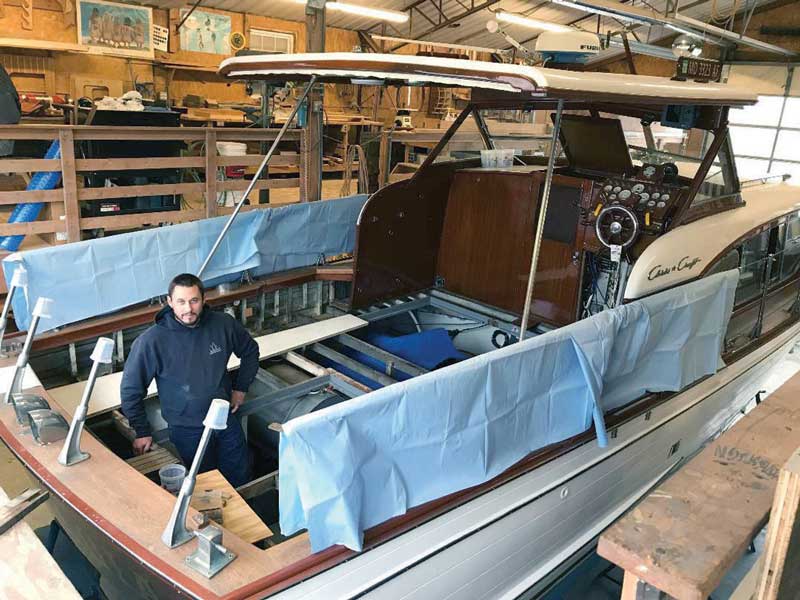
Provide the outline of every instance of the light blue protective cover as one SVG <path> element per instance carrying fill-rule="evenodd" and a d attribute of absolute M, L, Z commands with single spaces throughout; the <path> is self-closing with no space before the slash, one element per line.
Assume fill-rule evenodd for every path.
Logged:
<path fill-rule="evenodd" d="M 732 270 L 600 314 L 568 326 L 371 393 L 285 423 L 280 438 L 280 527 L 284 536 L 307 528 L 314 552 L 338 543 L 357 551 L 362 548 L 364 530 L 426 502 L 492 479 L 533 451 L 588 430 L 594 413 L 602 422 L 601 412 L 633 401 L 647 391 L 677 391 L 701 377 L 716 372 L 739 272 Z M 595 423 L 599 435 L 603 424 Z"/>
<path fill-rule="evenodd" d="M 114 311 L 165 294 L 169 281 L 180 272 L 197 272 L 227 220 L 226 216 L 118 235 L 60 246 L 37 249 L 10 255 L 2 262 L 6 281 L 10 283 L 15 268 L 22 264 L 28 272 L 28 289 L 26 294 L 15 294 L 13 300 L 14 317 L 19 329 L 27 330 L 31 320 L 30 312 L 39 296 L 55 299 L 51 318 L 42 318 L 38 330 L 44 331 Z M 367 196 L 358 195 L 345 198 L 249 211 L 238 215 L 204 274 L 204 282 L 213 284 L 236 278 L 246 269 L 254 276 L 316 264 L 320 257 L 351 252 L 355 244 L 355 223 Z"/>

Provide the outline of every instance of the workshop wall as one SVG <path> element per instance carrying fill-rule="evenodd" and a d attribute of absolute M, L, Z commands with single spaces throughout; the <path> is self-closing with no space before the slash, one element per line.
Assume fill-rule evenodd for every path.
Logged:
<path fill-rule="evenodd" d="M 105 55 L 48 50 L 58 44 L 77 44 L 76 12 L 63 13 L 60 3 L 55 0 L 34 0 L 31 29 L 26 29 L 24 12 L 21 6 L 6 4 L 0 20 L 3 38 L 41 41 L 41 50 L 4 49 L 0 55 L 3 65 L 14 74 L 15 83 L 24 91 L 51 94 L 87 95 L 93 91 L 101 95 L 104 90 L 113 95 L 132 89 L 132 81 L 152 84 L 155 92 L 168 91 L 170 98 L 178 102 L 189 93 L 223 102 L 245 101 L 244 84 L 223 82 L 213 72 L 227 55 L 181 50 L 179 36 L 173 34 L 180 19 L 179 10 L 153 10 L 153 23 L 170 28 L 169 52 L 155 51 L 154 59 L 128 58 Z M 206 12 L 225 14 L 231 16 L 231 30 L 248 34 L 250 27 L 293 34 L 295 51 L 303 51 L 305 47 L 305 24 L 258 16 L 202 8 Z M 330 28 L 326 31 L 326 51 L 351 51 L 358 43 L 358 35 L 352 31 Z M 333 105 L 338 105 L 339 94 L 331 94 Z"/>

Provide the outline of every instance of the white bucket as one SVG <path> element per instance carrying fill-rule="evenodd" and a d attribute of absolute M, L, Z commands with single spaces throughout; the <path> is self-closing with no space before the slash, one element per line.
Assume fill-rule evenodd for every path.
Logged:
<path fill-rule="evenodd" d="M 247 145 L 244 143 L 224 141 L 218 141 L 216 145 L 218 153 L 222 156 L 245 156 L 247 153 Z M 243 195 L 244 191 L 228 191 L 217 193 L 217 205 L 231 207 L 236 205 L 241 199 Z"/>

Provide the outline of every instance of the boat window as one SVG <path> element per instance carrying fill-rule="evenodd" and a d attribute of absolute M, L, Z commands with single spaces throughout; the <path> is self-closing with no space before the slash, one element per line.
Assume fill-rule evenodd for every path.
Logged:
<path fill-rule="evenodd" d="M 741 247 L 740 277 L 735 296 L 736 306 L 756 297 L 761 293 L 764 276 L 765 261 L 768 253 L 770 236 L 769 231 L 764 231 L 744 242 Z"/>
<path fill-rule="evenodd" d="M 735 248 L 731 250 L 713 265 L 708 271 L 707 275 L 711 275 L 722 272 L 738 268 L 740 263 L 740 256 L 739 249 Z"/>
<path fill-rule="evenodd" d="M 788 221 L 786 225 L 786 234 L 783 252 L 783 260 L 781 266 L 780 275 L 781 280 L 788 279 L 797 273 L 800 266 L 800 215 L 794 214 Z"/>

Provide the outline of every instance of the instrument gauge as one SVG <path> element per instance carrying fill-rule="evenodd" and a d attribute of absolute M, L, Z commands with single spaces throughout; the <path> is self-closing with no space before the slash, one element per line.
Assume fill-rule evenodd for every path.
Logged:
<path fill-rule="evenodd" d="M 618 195 L 620 200 L 627 200 L 631 195 L 631 191 L 626 189 L 621 191 Z"/>
<path fill-rule="evenodd" d="M 620 192 L 622 188 L 619 186 L 615 186 L 612 191 L 615 193 L 619 193 Z"/>
<path fill-rule="evenodd" d="M 640 201 L 646 201 L 650 199 L 650 194 L 646 192 L 642 192 L 640 195 Z"/>
<path fill-rule="evenodd" d="M 649 179 L 653 177 L 656 173 L 657 170 L 655 166 L 651 165 L 646 165 L 643 169 L 642 173 L 644 177 L 645 177 Z"/>
<path fill-rule="evenodd" d="M 645 187 L 644 185 L 639 183 L 632 186 L 631 191 L 634 193 L 640 194 L 644 191 Z"/>

